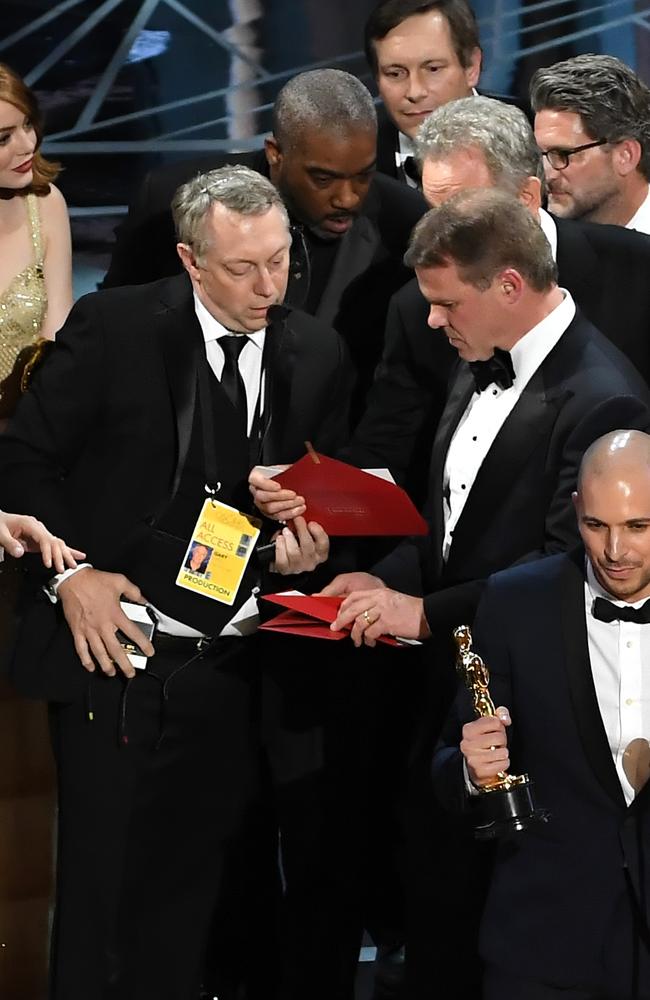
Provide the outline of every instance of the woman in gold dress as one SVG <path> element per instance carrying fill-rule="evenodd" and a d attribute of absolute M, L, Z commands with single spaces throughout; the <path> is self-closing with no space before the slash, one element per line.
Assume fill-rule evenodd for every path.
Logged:
<path fill-rule="evenodd" d="M 39 151 L 43 127 L 34 95 L 11 69 L 0 63 L 0 432 L 15 408 L 26 368 L 37 358 L 39 339 L 52 340 L 65 319 L 72 303 L 70 228 L 65 200 L 53 183 L 59 167 L 46 161 Z M 0 675 L 0 758 L 5 762 L 0 777 L 0 940 L 3 944 L 0 965 L 0 996 L 20 1000 L 45 995 L 48 927 L 53 866 L 52 854 L 55 788 L 44 706 L 18 699 Z M 0 541 L 14 555 L 40 548 L 38 541 L 32 546 L 34 531 L 43 544 L 44 562 L 59 571 L 75 557 L 35 521 L 0 515 Z M 20 581 L 19 571 L 22 560 L 8 559 L 0 567 L 0 663 L 6 655 L 13 622 L 12 608 Z"/>
<path fill-rule="evenodd" d="M 59 172 L 59 165 L 47 162 L 39 151 L 42 138 L 42 122 L 34 95 L 10 68 L 0 62 L 0 417 L 7 417 L 14 408 L 25 363 L 32 359 L 35 343 L 40 339 L 51 340 L 62 325 L 72 304 L 71 247 L 69 219 L 64 198 L 52 182 Z"/>

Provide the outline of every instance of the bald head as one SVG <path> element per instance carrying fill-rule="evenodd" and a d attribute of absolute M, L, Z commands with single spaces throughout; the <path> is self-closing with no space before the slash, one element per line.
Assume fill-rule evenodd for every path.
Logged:
<path fill-rule="evenodd" d="M 597 580 L 604 589 L 617 599 L 633 602 L 650 596 L 650 435 L 636 430 L 619 430 L 607 434 L 593 443 L 585 454 L 580 469 L 577 492 L 574 498 L 580 533 Z"/>
<path fill-rule="evenodd" d="M 616 430 L 601 437 L 591 444 L 585 453 L 580 467 L 578 481 L 579 492 L 585 477 L 619 477 L 626 472 L 636 475 L 650 474 L 650 435 L 639 430 Z"/>

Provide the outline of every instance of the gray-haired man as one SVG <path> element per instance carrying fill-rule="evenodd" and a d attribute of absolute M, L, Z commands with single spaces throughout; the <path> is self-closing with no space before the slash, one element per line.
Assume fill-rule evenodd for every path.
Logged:
<path fill-rule="evenodd" d="M 650 234 L 650 90 L 628 66 L 612 55 L 581 55 L 536 71 L 530 85 L 532 107 L 535 112 L 535 135 L 543 156 L 548 188 L 549 207 L 558 217 L 619 225 Z"/>
<path fill-rule="evenodd" d="M 98 292 L 78 302 L 0 447 L 2 507 L 22 502 L 88 555 L 86 565 L 52 580 L 34 565 L 35 600 L 26 610 L 14 660 L 14 682 L 24 693 L 49 700 L 60 790 L 59 879 L 52 965 L 53 997 L 69 1000 L 102 1000 L 107 996 L 183 1000 L 196 996 L 210 917 L 219 894 L 225 841 L 237 839 L 256 769 L 251 689 L 258 672 L 259 640 L 255 635 L 257 587 L 266 583 L 254 560 L 244 560 L 254 528 L 240 526 L 251 509 L 246 477 L 252 464 L 297 460 L 307 438 L 326 453 L 337 449 L 345 433 L 350 378 L 345 351 L 335 331 L 311 317 L 280 307 L 288 276 L 290 237 L 286 212 L 274 185 L 243 166 L 199 176 L 180 189 L 174 207 L 185 274 L 148 285 Z M 159 624 L 147 670 L 135 671 L 117 640 L 116 630 L 134 631 L 118 601 L 150 602 Z M 327 556 L 327 540 L 317 526 L 301 524 L 296 539 L 285 534 L 276 551 L 276 568 L 282 572 L 313 568 Z M 212 555 L 200 578 L 183 568 L 193 540 L 205 545 Z M 225 601 L 203 595 L 221 593 L 228 584 L 233 596 Z M 150 656 L 151 644 L 141 638 L 141 651 Z M 45 583 L 53 602 L 44 598 L 39 583 Z"/>
<path fill-rule="evenodd" d="M 425 197 L 433 207 L 441 204 L 458 192 L 470 188 L 495 187 L 519 199 L 538 220 L 548 240 L 558 267 L 560 285 L 568 289 L 587 318 L 631 360 L 647 381 L 650 376 L 650 285 L 647 280 L 650 267 L 650 240 L 645 235 L 618 227 L 557 218 L 542 209 L 543 170 L 532 130 L 521 110 L 481 96 L 450 102 L 433 113 L 420 128 L 417 141 Z M 355 459 L 365 464 L 386 464 L 400 477 L 410 468 L 410 481 L 422 494 L 426 486 L 419 471 L 426 470 L 428 444 L 443 406 L 448 378 L 456 356 L 442 336 L 433 337 L 427 326 L 428 308 L 414 279 L 394 296 L 389 309 L 383 358 L 365 416 L 356 431 L 351 448 Z"/>
<path fill-rule="evenodd" d="M 389 297 L 410 278 L 402 262 L 410 233 L 426 207 L 419 193 L 375 172 L 377 153 L 377 119 L 373 99 L 364 84 L 351 74 L 335 69 L 319 69 L 296 75 L 281 88 L 273 107 L 273 132 L 263 148 L 245 153 L 228 154 L 218 151 L 202 158 L 169 165 L 149 173 L 137 194 L 126 221 L 119 230 L 117 242 L 104 287 L 140 283 L 176 273 L 179 268 L 169 207 L 176 187 L 199 171 L 229 163 L 243 163 L 272 179 L 288 207 L 294 229 L 287 300 L 334 327 L 346 341 L 359 378 L 355 397 L 361 405 L 382 350 L 382 335 Z"/>

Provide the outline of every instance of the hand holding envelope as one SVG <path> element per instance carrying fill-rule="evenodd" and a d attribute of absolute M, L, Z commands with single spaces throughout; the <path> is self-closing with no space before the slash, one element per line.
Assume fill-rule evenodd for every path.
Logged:
<path fill-rule="evenodd" d="M 287 518 L 296 517 L 296 511 L 310 521 L 318 522 L 329 536 L 387 536 L 422 535 L 428 533 L 428 526 L 404 490 L 392 483 L 342 462 L 311 452 L 274 478 L 280 489 L 259 490 L 255 483 L 263 484 L 263 479 L 254 469 L 250 479 L 253 494 L 266 513 Z M 267 498 L 281 494 L 284 500 L 272 501 Z"/>
<path fill-rule="evenodd" d="M 264 600 L 277 604 L 287 609 L 280 614 L 258 627 L 263 630 L 331 640 L 340 640 L 350 636 L 350 626 L 334 631 L 330 627 L 336 620 L 343 598 L 339 596 L 305 595 L 296 591 L 281 594 L 265 595 Z M 394 646 L 401 646 L 417 644 L 411 641 L 380 634 L 378 641 Z"/>

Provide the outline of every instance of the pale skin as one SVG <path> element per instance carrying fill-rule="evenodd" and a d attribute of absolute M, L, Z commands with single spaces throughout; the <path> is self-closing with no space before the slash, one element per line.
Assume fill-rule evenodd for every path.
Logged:
<path fill-rule="evenodd" d="M 511 724 L 509 710 L 501 705 L 496 711 L 496 716 L 482 717 L 467 723 L 463 727 L 460 748 L 466 762 L 468 774 L 473 784 L 479 788 L 494 779 L 499 772 L 507 770 L 510 763 L 506 730 Z"/>
<path fill-rule="evenodd" d="M 31 516 L 0 512 L 0 548 L 15 558 L 20 558 L 26 553 L 35 553 L 40 551 L 44 566 L 49 569 L 53 569 L 58 573 L 77 566 L 77 560 L 85 558 L 85 553 L 69 547 L 63 540 L 52 535 L 42 522 Z"/>
<path fill-rule="evenodd" d="M 630 138 L 582 150 L 570 156 L 568 166 L 560 170 L 553 167 L 545 156 L 543 160 L 549 195 L 549 209 L 559 217 L 583 219 L 587 221 L 624 226 L 632 219 L 648 193 L 648 181 L 638 169 L 642 153 L 641 146 L 637 139 Z M 540 149 L 545 152 L 552 149 L 567 150 L 588 144 L 601 137 L 588 135 L 579 114 L 565 110 L 543 109 L 535 116 L 535 136 Z"/>
<path fill-rule="evenodd" d="M 642 432 L 621 430 L 603 436 L 589 448 L 583 459 L 578 490 L 572 495 L 580 533 L 588 557 L 598 582 L 614 599 L 634 603 L 650 597 L 650 436 Z M 496 716 L 478 719 L 464 725 L 460 748 L 466 761 L 471 781 L 480 787 L 509 766 L 506 729 L 510 722 L 509 710 L 500 706 Z"/>
<path fill-rule="evenodd" d="M 33 127 L 21 111 L 5 101 L 0 101 L 0 187 L 16 191 L 16 197 L 0 200 L 0 243 L 3 251 L 0 257 L 0 291 L 4 291 L 16 275 L 34 262 L 34 256 L 26 203 L 20 192 L 31 183 L 33 176 L 31 169 L 24 171 L 18 169 L 29 162 L 36 149 L 36 137 Z M 38 198 L 44 254 L 44 274 L 48 302 L 46 316 L 39 334 L 51 340 L 65 320 L 72 305 L 72 281 L 70 228 L 66 204 L 62 193 L 52 184 L 49 193 Z"/>
<path fill-rule="evenodd" d="M 399 130 L 410 137 L 414 137 L 420 124 L 432 111 L 452 100 L 469 96 L 478 82 L 481 66 L 481 50 L 477 48 L 470 52 L 466 67 L 462 65 L 455 50 L 448 22 L 442 12 L 433 10 L 408 17 L 381 39 L 374 42 L 378 67 L 376 80 L 379 92 L 392 119 Z"/>
<path fill-rule="evenodd" d="M 121 608 L 119 602 L 121 598 L 133 603 L 146 604 L 146 600 L 138 587 L 121 574 L 105 572 L 89 567 L 80 570 L 61 583 L 58 592 L 64 615 L 72 634 L 75 648 L 82 665 L 91 674 L 98 668 L 108 676 L 115 676 L 118 670 L 129 679 L 135 676 L 135 670 L 116 637 L 118 628 L 138 646 L 146 657 L 154 656 L 154 648 L 136 624 L 130 621 Z"/>

